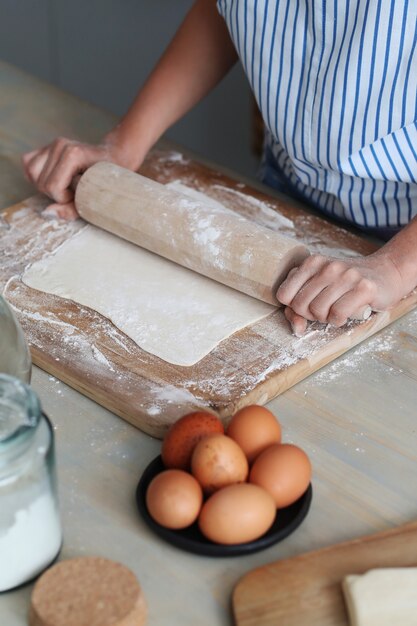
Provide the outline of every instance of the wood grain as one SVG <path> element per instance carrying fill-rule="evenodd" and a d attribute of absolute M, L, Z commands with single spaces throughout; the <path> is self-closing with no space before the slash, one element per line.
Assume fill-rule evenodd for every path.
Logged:
<path fill-rule="evenodd" d="M 19 317 L 31 348 L 34 363 L 151 435 L 162 437 L 168 426 L 185 412 L 203 407 L 215 412 L 224 420 L 241 407 L 251 403 L 265 403 L 415 307 L 417 295 L 413 293 L 388 313 L 374 314 L 367 322 L 351 324 L 343 329 L 333 329 L 314 323 L 304 339 L 292 337 L 281 310 L 225 340 L 200 362 L 191 367 L 173 366 L 142 350 L 101 315 L 75 303 L 31 289 L 22 283 L 20 276 L 27 265 L 53 250 L 82 226 L 81 220 L 70 224 L 45 219 L 40 212 L 46 205 L 46 199 L 35 197 L 6 210 L 0 223 L 0 286 Z M 369 242 L 314 215 L 288 199 L 273 198 L 195 162 L 184 158 L 176 152 L 154 151 L 146 161 L 142 173 L 163 183 L 173 180 L 179 180 L 213 197 L 235 211 L 271 228 L 276 228 L 270 209 L 293 221 L 291 235 L 308 245 L 312 251 L 333 254 L 342 248 L 345 252 L 370 253 L 374 248 Z M 265 202 L 270 212 L 264 213 Z M 284 222 L 283 233 L 287 234 Z"/>
<path fill-rule="evenodd" d="M 417 566 L 417 521 L 377 534 L 371 535 L 261 567 L 245 575 L 236 585 L 233 595 L 233 607 L 236 626 L 348 626 L 348 618 L 342 593 L 341 582 L 347 574 L 361 574 L 372 568 Z"/>

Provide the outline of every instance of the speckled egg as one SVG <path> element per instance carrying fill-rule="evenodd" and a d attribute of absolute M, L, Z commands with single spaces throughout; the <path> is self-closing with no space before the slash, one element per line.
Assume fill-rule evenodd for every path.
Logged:
<path fill-rule="evenodd" d="M 222 423 L 216 416 L 206 412 L 193 412 L 182 417 L 173 424 L 167 433 L 163 441 L 161 453 L 163 462 L 165 467 L 178 469 L 189 470 L 192 453 L 196 445 L 200 440 L 208 435 L 224 433 L 224 428 Z"/>
<path fill-rule="evenodd" d="M 191 471 L 193 475 L 198 481 L 206 494 L 210 494 L 219 489 L 228 485 L 245 481 L 248 475 L 248 463 L 244 453 L 235 441 L 224 435 L 213 435 L 204 438 L 197 444 L 192 455 L 191 464 Z"/>

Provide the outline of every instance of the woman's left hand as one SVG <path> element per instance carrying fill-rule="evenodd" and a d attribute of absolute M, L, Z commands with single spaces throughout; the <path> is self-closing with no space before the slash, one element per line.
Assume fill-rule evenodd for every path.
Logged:
<path fill-rule="evenodd" d="M 299 336 L 305 332 L 308 320 L 312 321 L 316 320 L 339 327 L 346 323 L 349 318 L 353 318 L 368 305 L 375 311 L 390 309 L 405 295 L 400 272 L 388 254 L 381 250 L 367 257 L 348 259 L 343 260 L 314 255 L 307 258 L 300 267 L 293 269 L 277 291 L 277 299 L 286 306 L 285 314 L 292 327 L 295 334 Z"/>

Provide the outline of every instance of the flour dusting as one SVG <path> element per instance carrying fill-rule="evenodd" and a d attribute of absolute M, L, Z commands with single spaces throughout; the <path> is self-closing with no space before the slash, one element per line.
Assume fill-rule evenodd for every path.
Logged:
<path fill-rule="evenodd" d="M 20 282 L 19 276 L 26 267 L 42 259 L 80 231 L 84 224 L 81 220 L 70 222 L 42 219 L 41 213 L 46 203 L 34 201 L 13 214 L 10 222 L 0 219 L 0 232 L 2 240 L 1 267 L 6 296 L 17 313 L 31 347 L 52 361 L 64 372 L 66 367 L 77 365 L 77 374 L 89 384 L 100 386 L 104 392 L 111 390 L 113 400 L 121 405 L 135 400 L 137 410 L 151 416 L 156 424 L 168 424 L 174 414 L 179 417 L 186 409 L 211 406 L 221 411 L 231 403 L 243 400 L 259 388 L 259 394 L 250 396 L 261 403 L 269 400 L 264 383 L 276 377 L 276 394 L 285 388 L 285 371 L 305 358 L 313 368 L 320 354 L 332 354 L 332 343 L 342 336 L 346 339 L 345 347 L 356 342 L 354 332 L 359 323 L 351 323 L 348 328 L 336 329 L 317 323 L 311 324 L 307 333 L 301 338 L 293 337 L 281 311 L 276 311 L 253 325 L 245 334 L 245 341 L 240 345 L 238 335 L 214 348 L 210 360 L 203 360 L 187 370 L 167 367 L 137 345 L 106 318 L 86 306 L 67 301 L 65 309 L 56 297 L 30 289 Z M 313 218 L 307 215 L 291 220 L 275 211 L 274 205 L 244 193 L 245 185 L 239 182 L 233 189 L 221 184 L 222 177 L 214 178 L 211 184 L 203 183 L 192 173 L 185 173 L 189 160 L 173 150 L 158 157 L 158 171 L 175 179 L 167 186 L 189 195 L 188 208 L 210 203 L 216 213 L 233 212 L 260 225 L 307 244 L 312 252 L 343 257 L 356 256 L 354 236 L 348 233 L 340 236 L 338 245 L 316 229 L 311 228 Z M 331 384 L 349 370 L 358 371 L 365 356 L 385 359 L 384 355 L 399 349 L 393 331 L 386 331 L 323 369 L 309 380 L 316 385 Z M 217 245 L 219 232 L 215 225 L 197 214 L 196 223 L 202 245 Z M 151 302 L 152 306 L 165 307 L 166 315 L 183 314 L 185 303 L 179 298 L 171 299 L 167 297 Z M 249 247 L 242 252 L 242 262 L 250 265 L 254 258 Z M 221 327 L 226 323 L 222 314 L 217 310 L 212 315 L 215 324 Z M 152 318 L 144 334 L 156 332 Z M 192 306 L 193 313 L 199 310 L 201 303 L 195 302 Z M 364 450 L 358 441 L 357 454 Z M 413 324 L 417 323 L 417 315 L 410 318 Z M 142 401 L 137 402 L 138 389 Z M 114 308 L 121 306 L 115 299 Z M 184 342 L 182 334 L 177 340 Z M 191 331 L 190 342 L 194 341 Z M 280 379 L 275 376 L 284 373 Z"/>
<path fill-rule="evenodd" d="M 265 202 L 235 189 L 220 185 L 213 185 L 213 190 L 219 190 L 224 197 L 232 196 L 252 207 L 252 215 L 247 217 L 256 218 L 261 221 L 264 226 L 273 230 L 294 231 L 294 222 L 278 212 Z"/>
<path fill-rule="evenodd" d="M 249 297 L 129 243 L 102 230 L 89 225 L 57 249 L 52 256 L 30 265 L 24 273 L 23 282 L 32 288 L 64 298 L 94 309 L 109 319 L 141 348 L 167 362 L 188 367 L 201 360 L 221 341 L 238 330 L 264 317 L 273 311 L 274 307 Z M 95 358 L 103 361 L 104 357 L 97 348 L 93 349 Z"/>
<path fill-rule="evenodd" d="M 46 256 L 60 244 L 77 232 L 81 226 L 80 221 L 74 222 L 67 222 L 55 220 L 47 220 L 38 217 L 44 207 L 45 203 L 35 199 L 33 205 L 24 206 L 13 213 L 13 219 L 8 223 L 3 218 L 0 224 L 1 248 L 1 266 L 2 274 L 8 278 L 13 275 L 20 274 L 22 270 L 41 256 Z"/>
<path fill-rule="evenodd" d="M 377 359 L 379 355 L 390 352 L 394 349 L 396 333 L 394 330 L 390 329 L 373 337 L 362 343 L 353 350 L 348 352 L 347 354 L 323 368 L 316 374 L 312 380 L 313 385 L 320 385 L 334 382 L 345 377 L 347 372 L 358 372 L 363 362 L 365 356 L 370 355 L 372 359 Z"/>

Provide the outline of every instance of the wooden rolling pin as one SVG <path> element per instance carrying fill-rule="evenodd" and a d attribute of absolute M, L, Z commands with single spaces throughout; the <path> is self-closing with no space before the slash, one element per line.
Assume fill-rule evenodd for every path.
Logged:
<path fill-rule="evenodd" d="M 270 304 L 280 306 L 275 293 L 292 268 L 298 266 L 310 253 L 305 245 L 259 225 L 230 210 L 206 204 L 152 180 L 108 162 L 100 162 L 88 169 L 76 183 L 75 202 L 78 213 L 87 221 L 157 254 L 217 281 Z M 365 306 L 351 318 L 360 321 L 368 319 L 372 312 L 370 306 Z"/>
<path fill-rule="evenodd" d="M 87 221 L 172 261 L 263 301 L 277 305 L 276 291 L 291 269 L 301 263 L 309 254 L 306 246 L 252 222 L 232 211 L 207 205 L 152 180 L 110 163 L 100 162 L 88 169 L 79 180 L 76 190 L 75 203 L 78 213 Z"/>

